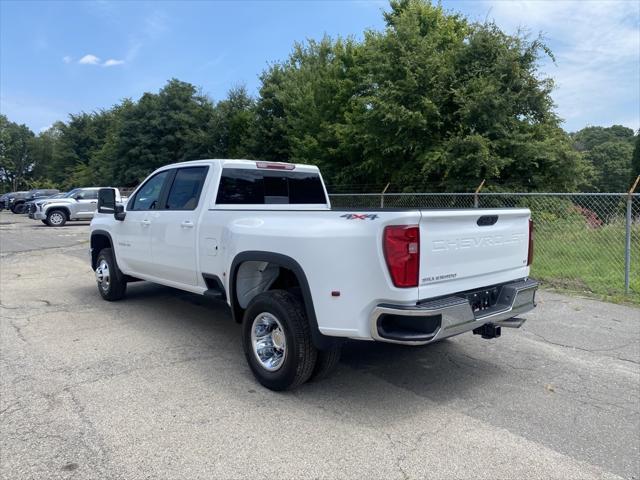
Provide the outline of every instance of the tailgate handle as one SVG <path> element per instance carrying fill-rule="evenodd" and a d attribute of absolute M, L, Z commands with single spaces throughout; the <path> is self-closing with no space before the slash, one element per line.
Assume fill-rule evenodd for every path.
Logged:
<path fill-rule="evenodd" d="M 477 221 L 477 225 L 480 226 L 489 226 L 494 225 L 497 221 L 499 216 L 495 215 L 488 215 L 486 216 L 481 216 Z"/>

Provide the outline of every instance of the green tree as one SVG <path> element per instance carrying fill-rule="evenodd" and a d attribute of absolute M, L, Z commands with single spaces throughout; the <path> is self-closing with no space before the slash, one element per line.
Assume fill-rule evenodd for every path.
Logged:
<path fill-rule="evenodd" d="M 277 148 L 291 160 L 318 164 L 333 184 L 383 184 L 389 181 L 405 187 L 427 183 L 435 188 L 448 190 L 471 189 L 486 177 L 490 183 L 526 190 L 540 189 L 571 190 L 584 183 L 589 169 L 578 152 L 572 149 L 570 138 L 560 127 L 550 95 L 553 85 L 550 79 L 540 78 L 538 64 L 541 56 L 551 54 L 541 41 L 506 35 L 491 23 L 476 24 L 422 0 L 393 0 L 385 16 L 386 28 L 383 32 L 367 31 L 363 41 L 325 39 L 295 46 L 288 60 L 270 67 L 263 75 L 262 97 L 258 102 L 259 138 L 277 141 L 261 145 L 271 156 Z"/>
<path fill-rule="evenodd" d="M 608 142 L 623 141 L 633 143 L 634 139 L 634 133 L 632 129 L 619 125 L 614 125 L 610 127 L 590 126 L 572 134 L 572 138 L 574 142 L 574 147 L 580 151 L 586 151 L 590 150 L 596 146 Z"/>
<path fill-rule="evenodd" d="M 252 133 L 255 127 L 255 100 L 248 94 L 244 85 L 231 89 L 228 93 L 226 99 L 221 101 L 216 104 L 206 130 L 207 139 L 202 139 L 206 143 L 210 143 L 210 154 L 216 158 L 252 158 L 253 140 Z"/>
<path fill-rule="evenodd" d="M 631 167 L 631 181 L 635 181 L 635 179 L 640 173 L 640 130 L 636 135 L 635 140 L 635 144 L 632 158 Z"/>
<path fill-rule="evenodd" d="M 349 126 L 350 99 L 356 94 L 359 67 L 354 61 L 358 45 L 352 40 L 339 40 L 335 42 L 326 37 L 319 42 L 311 41 L 306 45 L 296 44 L 290 57 L 285 63 L 273 66 L 262 75 L 263 84 L 257 108 L 259 148 L 258 157 L 276 160 L 286 160 L 318 164 L 329 179 L 343 178 L 348 179 L 354 177 L 343 171 L 362 157 L 360 145 L 346 141 L 345 135 Z"/>
<path fill-rule="evenodd" d="M 108 120 L 104 134 L 101 138 L 101 140 L 92 151 L 87 162 L 76 163 L 73 169 L 71 176 L 70 183 L 77 186 L 82 185 L 117 185 L 116 181 L 118 164 L 117 160 L 118 156 L 117 147 L 120 140 L 122 120 L 126 113 L 135 107 L 135 103 L 129 99 L 125 99 L 120 104 L 116 105 L 108 111 Z"/>
<path fill-rule="evenodd" d="M 112 120 L 113 110 L 107 110 L 98 112 L 74 114 L 70 115 L 68 123 L 58 122 L 52 127 L 51 136 L 55 139 L 50 166 L 47 167 L 49 178 L 56 184 L 66 189 L 78 186 L 86 186 L 84 177 L 80 172 L 87 170 L 92 157 L 103 145 Z"/>
<path fill-rule="evenodd" d="M 600 192 L 623 192 L 628 190 L 630 179 L 633 175 L 633 164 L 634 146 L 638 140 L 638 135 L 634 135 L 633 130 L 620 125 L 615 125 L 608 127 L 590 126 L 571 134 L 575 149 L 581 152 L 592 170 L 590 185 Z"/>
<path fill-rule="evenodd" d="M 105 155 L 104 160 L 109 159 L 112 163 L 114 182 L 120 185 L 135 185 L 155 169 L 166 164 L 210 156 L 211 147 L 208 133 L 206 129 L 213 115 L 213 107 L 211 101 L 191 84 L 172 79 L 157 94 L 145 93 L 140 100 L 120 112 L 114 139 Z"/>
<path fill-rule="evenodd" d="M 286 76 L 283 69 L 276 63 L 260 75 L 261 82 L 260 95 L 255 107 L 255 123 L 253 133 L 254 140 L 253 145 L 253 152 L 256 157 L 270 161 L 283 161 L 289 158 L 289 147 L 287 134 L 286 115 L 283 102 L 278 97 L 284 90 L 282 83 Z"/>
<path fill-rule="evenodd" d="M 34 162 L 32 154 L 32 150 L 34 134 L 26 125 L 20 125 L 13 122 L 9 121 L 5 115 L 0 115 L 0 180 L 5 189 L 16 191 L 20 188 L 28 188 L 28 180 L 31 175 L 34 168 Z"/>
<path fill-rule="evenodd" d="M 609 141 L 604 143 L 597 145 L 591 149 L 585 154 L 585 158 L 592 164 L 595 170 L 595 176 L 593 184 L 598 191 L 605 192 L 626 192 L 629 188 L 629 179 L 631 176 L 631 160 L 633 152 L 633 147 L 629 142 Z"/>
<path fill-rule="evenodd" d="M 54 150 L 58 137 L 59 131 L 52 126 L 32 139 L 31 151 L 34 163 L 34 167 L 32 173 L 33 181 L 39 185 L 44 183 L 49 182 Z"/>

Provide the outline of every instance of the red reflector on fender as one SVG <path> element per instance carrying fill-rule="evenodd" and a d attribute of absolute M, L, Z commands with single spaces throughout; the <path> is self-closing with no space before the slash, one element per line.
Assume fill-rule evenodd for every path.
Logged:
<path fill-rule="evenodd" d="M 399 226 L 387 226 L 384 231 L 383 237 L 383 247 L 385 258 L 390 275 L 395 286 L 401 288 L 415 287 L 418 286 L 419 267 L 419 254 L 420 238 L 419 227 L 415 225 L 403 225 Z"/>

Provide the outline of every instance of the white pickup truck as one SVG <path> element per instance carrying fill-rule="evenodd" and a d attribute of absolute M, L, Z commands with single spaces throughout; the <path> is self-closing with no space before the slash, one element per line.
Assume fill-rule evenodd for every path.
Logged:
<path fill-rule="evenodd" d="M 332 211 L 320 172 L 315 166 L 242 160 L 203 160 L 168 165 L 155 171 L 137 188 L 125 206 L 117 203 L 115 189 L 100 190 L 98 212 L 91 223 L 91 261 L 101 296 L 108 301 L 122 299 L 129 281 L 144 280 L 226 300 L 236 321 L 242 324 L 242 339 L 247 362 L 259 382 L 272 390 L 290 389 L 312 378 L 325 377 L 338 362 L 341 343 L 346 339 L 371 340 L 418 346 L 470 331 L 489 339 L 500 336 L 501 326 L 518 327 L 525 321 L 517 316 L 533 308 L 537 282 L 528 278 L 532 254 L 532 223 L 528 209 L 396 210 Z"/>

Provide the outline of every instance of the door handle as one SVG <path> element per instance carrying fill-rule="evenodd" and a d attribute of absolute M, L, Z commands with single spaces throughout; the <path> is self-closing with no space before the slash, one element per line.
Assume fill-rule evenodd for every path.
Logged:
<path fill-rule="evenodd" d="M 186 220 L 188 221 L 183 221 L 181 225 L 182 228 L 193 228 L 194 226 L 193 222 Z"/>
<path fill-rule="evenodd" d="M 150 225 L 152 223 L 149 220 L 145 219 L 141 221 L 142 226 L 146 227 Z"/>

